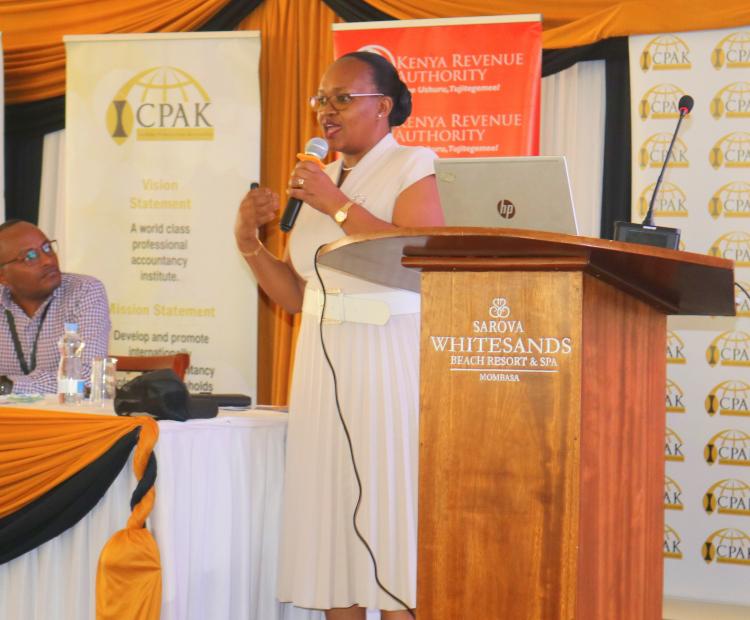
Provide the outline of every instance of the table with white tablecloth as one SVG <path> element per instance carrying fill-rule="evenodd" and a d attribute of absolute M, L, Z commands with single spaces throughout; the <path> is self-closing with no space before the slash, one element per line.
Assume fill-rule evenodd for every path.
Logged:
<path fill-rule="evenodd" d="M 275 594 L 287 415 L 281 412 L 253 411 L 244 413 L 224 413 L 213 419 L 159 423 L 160 434 L 155 450 L 157 460 L 156 501 L 148 523 L 158 544 L 162 563 L 162 620 L 320 620 L 324 615 L 277 602 Z M 0 567 L 0 620 L 94 620 L 95 580 L 99 553 L 110 536 L 125 525 L 130 513 L 129 502 L 136 483 L 130 463 L 117 477 L 103 498 L 80 522 L 57 537 Z"/>

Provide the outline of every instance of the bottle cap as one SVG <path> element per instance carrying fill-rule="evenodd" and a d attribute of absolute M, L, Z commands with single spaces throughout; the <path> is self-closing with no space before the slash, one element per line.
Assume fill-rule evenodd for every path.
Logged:
<path fill-rule="evenodd" d="M 77 332 L 78 330 L 78 324 L 76 323 L 67 323 L 67 321 L 64 325 L 64 331 L 69 332 Z"/>

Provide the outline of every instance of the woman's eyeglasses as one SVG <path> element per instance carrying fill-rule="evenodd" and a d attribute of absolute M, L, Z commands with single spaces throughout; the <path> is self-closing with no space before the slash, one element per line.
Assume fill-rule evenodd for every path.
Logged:
<path fill-rule="evenodd" d="M 57 240 L 50 240 L 45 242 L 38 248 L 31 248 L 25 251 L 16 258 L 1 264 L 0 263 L 0 268 L 12 263 L 21 262 L 27 265 L 33 265 L 37 263 L 42 254 L 49 256 L 56 254 L 57 246 Z"/>
<path fill-rule="evenodd" d="M 385 96 L 381 93 L 340 93 L 335 95 L 315 95 L 309 98 L 309 103 L 313 110 L 317 111 L 329 104 L 335 111 L 340 111 L 346 108 L 358 97 L 364 97 Z"/>

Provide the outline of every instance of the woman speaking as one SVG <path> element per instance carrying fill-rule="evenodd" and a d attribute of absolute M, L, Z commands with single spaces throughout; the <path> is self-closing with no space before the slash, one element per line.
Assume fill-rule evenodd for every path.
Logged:
<path fill-rule="evenodd" d="M 298 606 L 326 610 L 327 620 L 363 620 L 366 608 L 380 609 L 384 620 L 410 619 L 411 613 L 377 585 L 367 549 L 357 537 L 352 519 L 359 492 L 346 432 L 338 417 L 337 399 L 349 433 L 363 493 L 356 524 L 374 553 L 380 582 L 410 609 L 416 606 L 417 466 L 418 450 L 419 295 L 377 285 L 322 267 L 318 268 L 328 297 L 323 328 L 324 343 L 337 379 L 328 367 L 320 340 L 320 323 L 323 296 L 314 265 L 316 249 L 347 234 L 369 233 L 402 227 L 437 226 L 443 223 L 434 174 L 432 150 L 400 146 L 389 131 L 409 118 L 412 97 L 392 65 L 376 54 L 357 52 L 342 56 L 327 69 L 311 102 L 326 141 L 341 157 L 323 169 L 314 161 L 300 161 L 290 177 L 288 195 L 304 202 L 290 237 L 287 255 L 280 261 L 264 248 L 257 236 L 257 228 L 273 220 L 279 208 L 279 196 L 265 188 L 251 190 L 240 203 L 235 226 L 236 244 L 267 294 L 289 312 L 302 312 L 290 401 L 278 596 Z"/>

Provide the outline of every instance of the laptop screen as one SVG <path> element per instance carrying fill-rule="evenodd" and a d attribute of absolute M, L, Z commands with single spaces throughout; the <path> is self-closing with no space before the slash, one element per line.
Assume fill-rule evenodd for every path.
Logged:
<path fill-rule="evenodd" d="M 565 156 L 541 156 L 534 157 L 462 158 L 438 159 L 434 162 L 439 193 L 447 226 L 504 227 L 573 234 L 578 232 Z"/>

